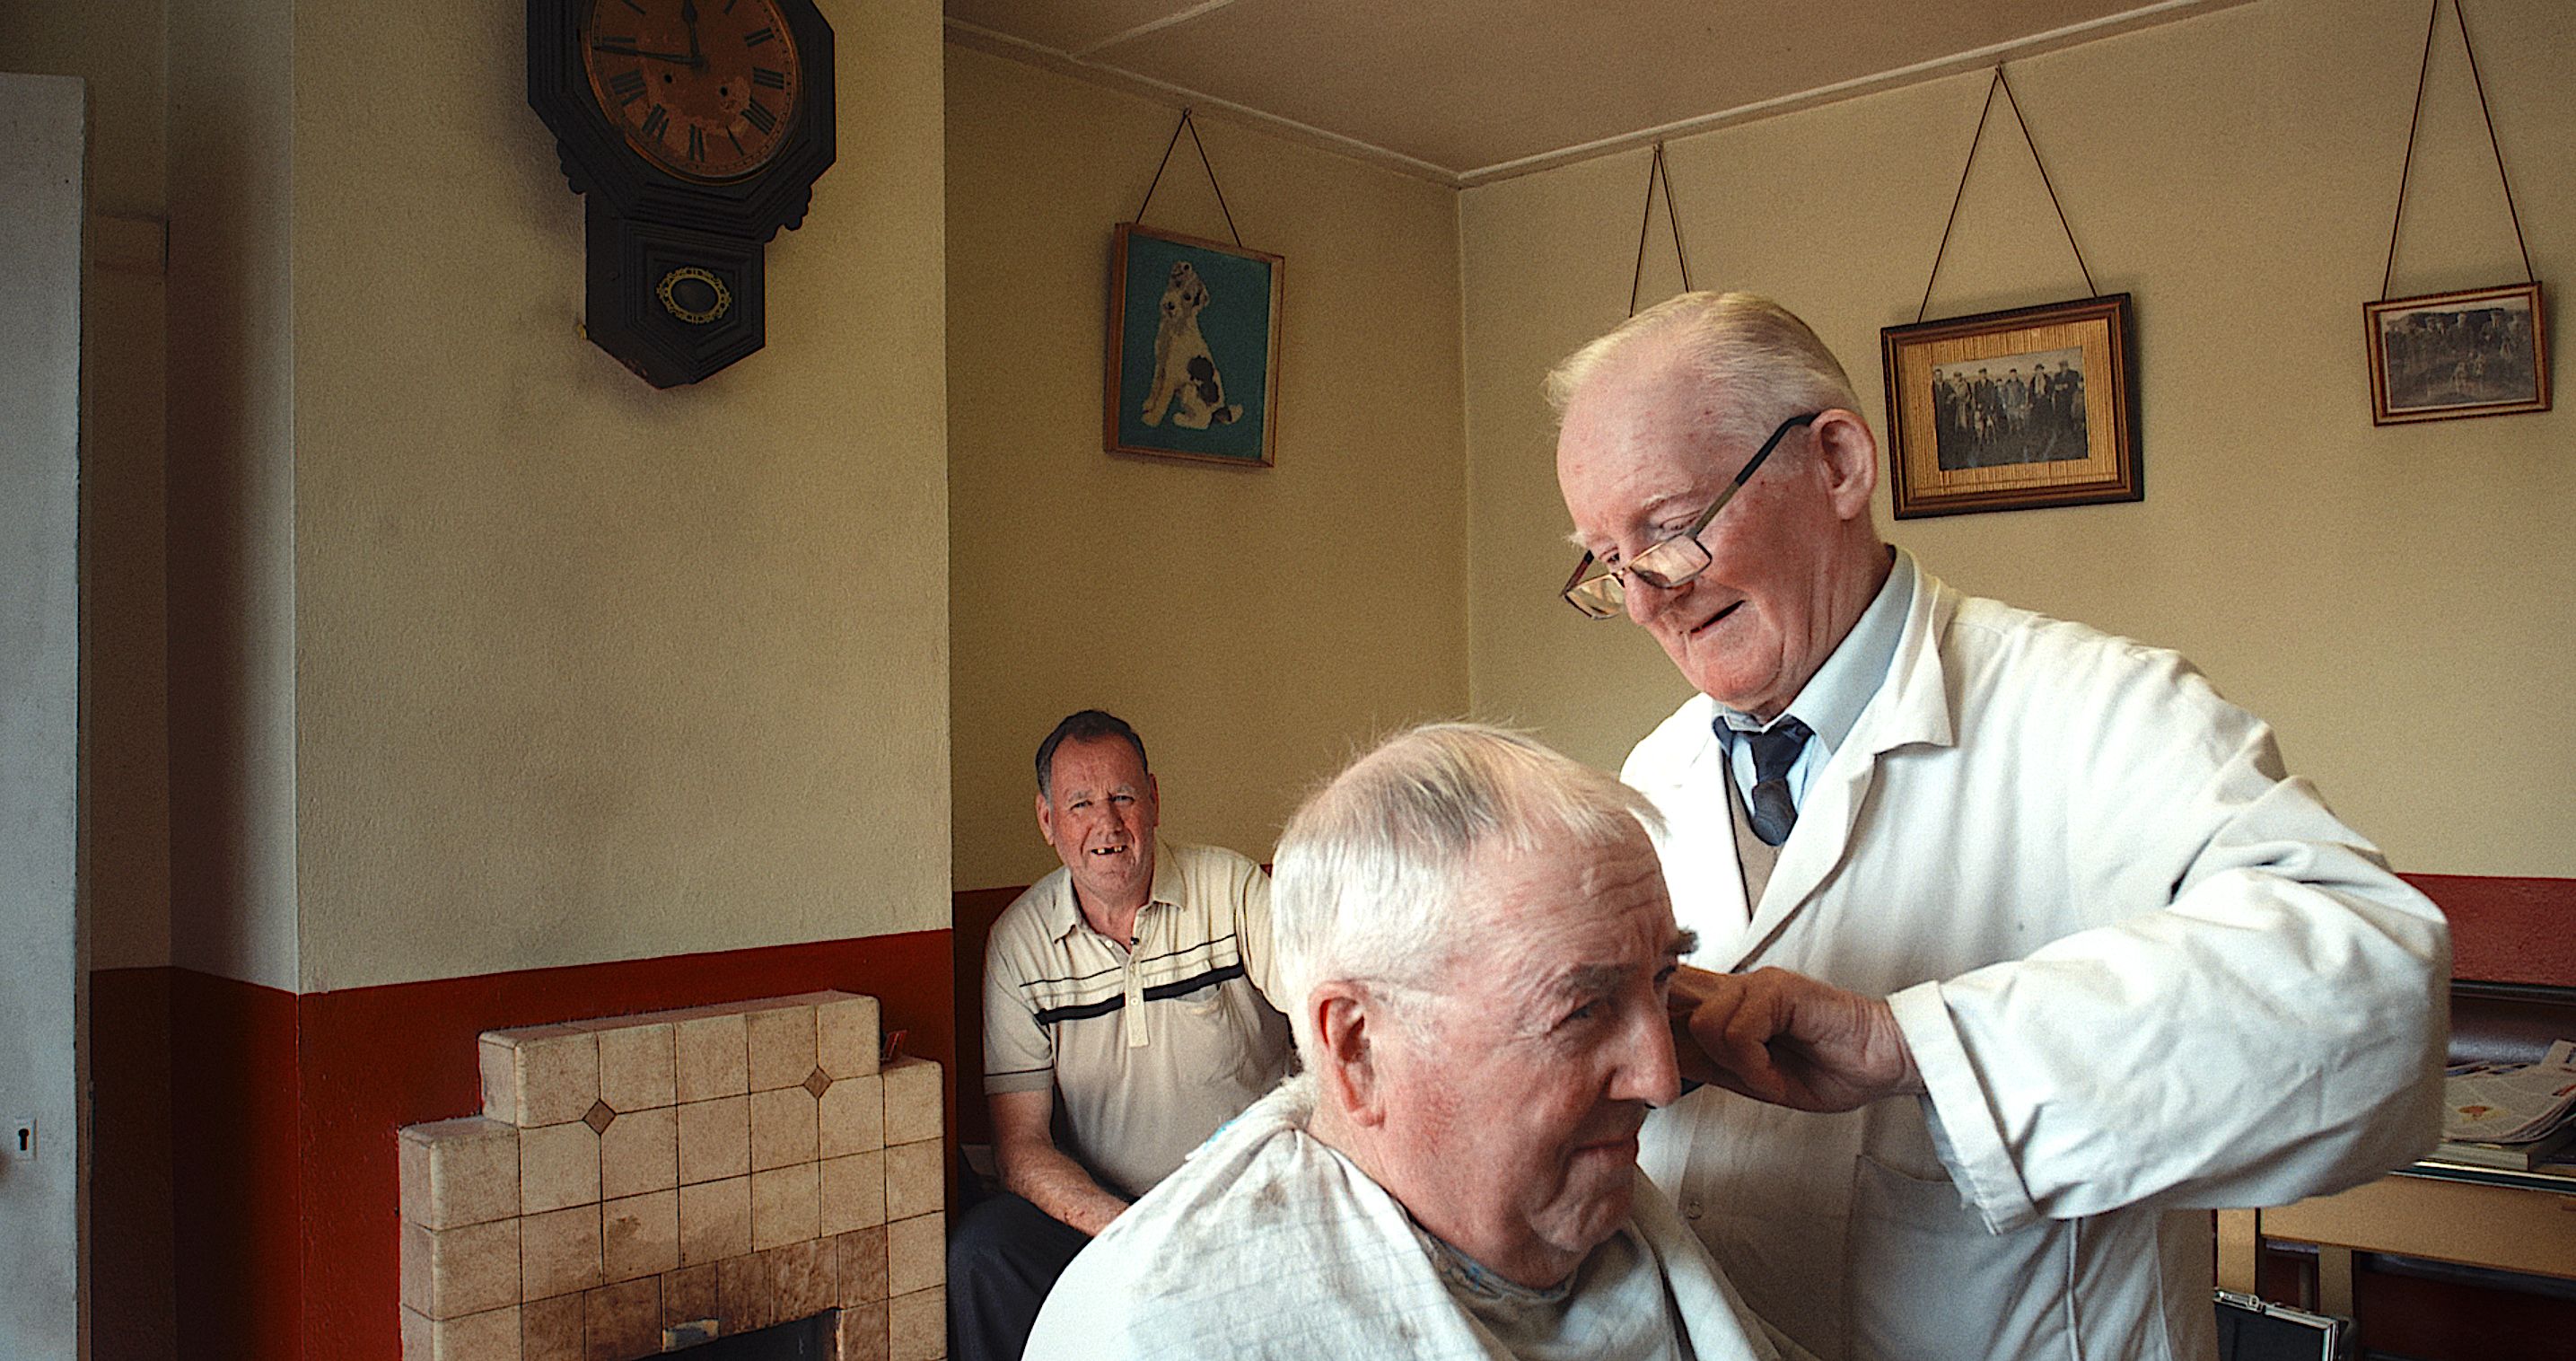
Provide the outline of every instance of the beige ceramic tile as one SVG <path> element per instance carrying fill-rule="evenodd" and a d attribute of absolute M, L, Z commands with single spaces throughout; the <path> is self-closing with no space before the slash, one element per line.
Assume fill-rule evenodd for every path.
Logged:
<path fill-rule="evenodd" d="M 520 1212 L 517 1130 L 505 1123 L 480 1116 L 409 1126 L 400 1132 L 398 1151 L 402 1218 L 430 1229 L 446 1229 L 513 1217 Z"/>
<path fill-rule="evenodd" d="M 817 1159 L 817 1099 L 803 1087 L 789 1086 L 771 1090 L 755 1091 L 749 1098 L 750 1127 L 749 1142 L 751 1171 L 757 1172 Z"/>
<path fill-rule="evenodd" d="M 527 1302 L 521 1306 L 521 1361 L 584 1361 L 583 1334 L 583 1297 L 579 1294 L 566 1294 Z"/>
<path fill-rule="evenodd" d="M 776 1296 L 782 1321 L 808 1318 L 834 1308 L 837 1264 L 833 1241 L 817 1237 L 766 1252 L 776 1284 Z"/>
<path fill-rule="evenodd" d="M 602 1198 L 614 1199 L 678 1186 L 676 1109 L 666 1106 L 620 1114 L 599 1137 L 598 1151 Z"/>
<path fill-rule="evenodd" d="M 599 1207 L 594 1204 L 528 1216 L 520 1221 L 521 1299 L 532 1300 L 588 1289 L 601 1284 L 600 1227 Z"/>
<path fill-rule="evenodd" d="M 677 1101 L 684 1103 L 747 1093 L 747 1040 L 743 1015 L 730 1012 L 688 1016 L 675 1022 L 675 1093 Z"/>
<path fill-rule="evenodd" d="M 511 1045 L 489 1037 L 479 1039 L 477 1049 L 480 1090 L 485 1118 L 513 1125 L 517 1109 L 516 1051 Z"/>
<path fill-rule="evenodd" d="M 888 1303 L 882 1299 L 841 1309 L 836 1324 L 838 1361 L 886 1361 L 889 1341 Z"/>
<path fill-rule="evenodd" d="M 778 1006 L 746 1013 L 749 1087 L 755 1093 L 804 1083 L 817 1068 L 816 1007 L 801 1004 Z"/>
<path fill-rule="evenodd" d="M 660 1281 L 655 1276 L 589 1290 L 584 1295 L 585 1361 L 637 1361 L 660 1353 L 661 1329 Z"/>
<path fill-rule="evenodd" d="M 431 1320 L 408 1309 L 402 1311 L 402 1344 L 404 1361 L 519 1361 L 521 1356 L 519 1306 L 515 1304 L 443 1321 Z"/>
<path fill-rule="evenodd" d="M 445 1230 L 432 1230 L 408 1222 L 401 1226 L 400 1278 L 402 1303 L 430 1320 L 447 1320 L 519 1302 L 519 1220 L 512 1218 Z"/>
<path fill-rule="evenodd" d="M 568 1123 L 520 1130 L 521 1199 L 523 1214 L 537 1214 L 600 1200 L 600 1138 L 587 1123 L 577 1120 Z"/>
<path fill-rule="evenodd" d="M 596 1032 L 599 1049 L 601 1099 L 620 1114 L 675 1105 L 676 1078 L 674 1028 L 669 1022 L 640 1021 Z"/>
<path fill-rule="evenodd" d="M 884 1145 L 882 1080 L 876 1075 L 838 1079 L 821 1096 L 818 1104 L 819 1156 L 829 1158 L 878 1149 Z"/>
<path fill-rule="evenodd" d="M 820 1164 L 819 1192 L 820 1196 L 819 1231 L 825 1235 L 838 1235 L 884 1223 L 886 1180 L 882 1150 L 823 1160 Z"/>
<path fill-rule="evenodd" d="M 598 1099 L 598 1047 L 593 1033 L 568 1026 L 543 1026 L 487 1032 L 481 1038 L 484 1078 L 484 1113 L 525 1129 L 580 1119 Z M 491 1080 L 498 1077 L 501 1089 L 495 1092 Z M 504 1052 L 497 1057 L 492 1052 L 496 1045 Z"/>
<path fill-rule="evenodd" d="M 757 1252 L 816 1237 L 819 1219 L 819 1184 L 816 1164 L 808 1163 L 751 1174 L 751 1187 L 753 1247 Z"/>
<path fill-rule="evenodd" d="M 944 1284 L 945 1214 L 935 1213 L 891 1222 L 887 1225 L 888 1283 L 890 1293 L 897 1297 Z"/>
<path fill-rule="evenodd" d="M 871 1075 L 879 1071 L 880 1013 L 878 998 L 837 993 L 820 1003 L 817 1009 L 818 1039 L 818 1062 L 825 1074 L 837 1081 Z"/>
<path fill-rule="evenodd" d="M 671 1270 L 678 1266 L 677 1188 L 604 1202 L 602 1209 L 602 1249 L 604 1280 L 614 1283 Z"/>
<path fill-rule="evenodd" d="M 888 1361 L 937 1361 L 945 1356 L 946 1328 L 944 1287 L 894 1296 L 888 1307 L 889 1344 Z"/>
<path fill-rule="evenodd" d="M 836 1250 L 836 1287 L 839 1303 L 845 1307 L 880 1302 L 889 1296 L 886 1229 L 881 1225 L 842 1234 L 834 1239 Z"/>
<path fill-rule="evenodd" d="M 774 1292 L 774 1282 L 755 1253 L 726 1258 L 718 1264 L 718 1314 L 724 1333 L 730 1335 L 768 1327 L 779 1321 Z"/>
<path fill-rule="evenodd" d="M 944 1209 L 945 1188 L 941 1140 L 935 1139 L 893 1146 L 885 1150 L 885 1216 L 890 1220 L 906 1218 Z"/>
<path fill-rule="evenodd" d="M 717 1318 L 717 1267 L 710 1263 L 705 1265 L 685 1267 L 664 1274 L 662 1278 L 663 1323 L 666 1328 Z"/>
<path fill-rule="evenodd" d="M 682 1185 L 744 1175 L 749 1170 L 749 1098 L 734 1096 L 681 1105 L 676 1110 L 676 1123 L 679 1178 Z"/>
<path fill-rule="evenodd" d="M 680 1259 L 683 1264 L 711 1263 L 751 1251 L 750 1181 L 746 1176 L 680 1187 L 677 1194 L 680 1235 Z"/>
<path fill-rule="evenodd" d="M 882 1068 L 885 1141 L 890 1145 L 937 1138 L 943 1133 L 942 1070 L 936 1062 L 918 1057 L 906 1057 Z"/>

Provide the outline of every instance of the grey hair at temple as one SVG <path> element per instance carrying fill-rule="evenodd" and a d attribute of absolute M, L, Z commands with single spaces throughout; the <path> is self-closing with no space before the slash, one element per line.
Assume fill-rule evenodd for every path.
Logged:
<path fill-rule="evenodd" d="M 1727 394 L 1717 416 L 1721 433 L 1734 442 L 1757 443 L 1782 419 L 1802 412 L 1834 408 L 1858 411 L 1858 398 L 1840 362 L 1802 320 L 1772 300 L 1748 292 L 1697 292 L 1680 294 L 1642 312 L 1565 358 L 1547 377 L 1544 390 L 1552 408 L 1561 417 L 1576 391 L 1609 361 L 1641 343 L 1668 343 L 1699 375 L 1709 390 Z"/>
<path fill-rule="evenodd" d="M 1646 798 L 1604 772 L 1582 765 L 1523 735 L 1475 724 L 1431 724 L 1400 734 L 1361 757 L 1309 798 L 1287 823 L 1275 856 L 1272 924 L 1282 1009 L 1288 1012 L 1310 1071 L 1317 1065 L 1304 1000 L 1328 980 L 1362 981 L 1399 993 L 1436 990 L 1472 921 L 1462 892 L 1478 858 L 1490 852 L 1521 853 L 1605 847 L 1662 824 Z"/>

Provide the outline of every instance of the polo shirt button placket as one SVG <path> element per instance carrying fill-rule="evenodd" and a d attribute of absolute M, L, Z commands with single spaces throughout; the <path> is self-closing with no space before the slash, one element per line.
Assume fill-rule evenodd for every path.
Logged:
<path fill-rule="evenodd" d="M 1134 930 L 1135 939 L 1122 962 L 1124 1006 L 1127 1013 L 1126 1046 L 1130 1049 L 1148 1047 L 1145 1000 L 1136 961 L 1138 954 L 1142 953 L 1147 936 L 1147 918 L 1154 908 L 1150 902 L 1140 909 Z"/>

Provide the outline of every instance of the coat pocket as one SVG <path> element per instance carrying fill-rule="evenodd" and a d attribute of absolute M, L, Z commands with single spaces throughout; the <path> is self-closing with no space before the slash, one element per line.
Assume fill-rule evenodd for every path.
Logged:
<path fill-rule="evenodd" d="M 2051 1338 L 2065 1356 L 2070 1282 L 2068 1226 L 2050 1220 L 2003 1236 L 1990 1233 L 1950 1180 L 1917 1178 L 1864 1154 L 1855 1159 L 1844 1282 L 1848 1305 L 1845 1355 L 1853 1361 L 1928 1361 L 1933 1358 L 2036 1356 Z"/>

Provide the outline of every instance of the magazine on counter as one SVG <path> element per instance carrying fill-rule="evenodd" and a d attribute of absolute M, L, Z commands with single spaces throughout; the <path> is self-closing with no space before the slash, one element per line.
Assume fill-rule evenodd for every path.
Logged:
<path fill-rule="evenodd" d="M 2527 1171 L 2576 1141 L 2576 1040 L 2556 1040 L 2539 1062 L 2526 1064 L 2469 1063 L 2448 1069 L 2445 1078 L 2446 1107 L 2442 1141 L 2433 1156 L 2444 1161 Z"/>

